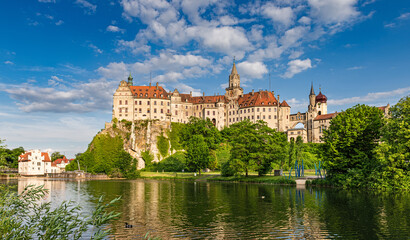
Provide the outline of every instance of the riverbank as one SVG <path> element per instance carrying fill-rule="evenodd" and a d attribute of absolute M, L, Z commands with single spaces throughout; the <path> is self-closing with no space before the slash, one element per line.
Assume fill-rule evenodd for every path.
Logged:
<path fill-rule="evenodd" d="M 292 177 L 288 179 L 283 176 L 272 176 L 268 175 L 259 177 L 256 173 L 251 173 L 248 177 L 240 176 L 224 177 L 220 175 L 220 172 L 216 172 L 202 173 L 200 177 L 198 174 L 190 173 L 153 172 L 152 172 L 141 172 L 140 178 L 147 179 L 173 179 L 188 180 L 208 182 L 234 182 L 257 183 L 282 184 L 296 185 L 295 179 L 297 178 Z"/>

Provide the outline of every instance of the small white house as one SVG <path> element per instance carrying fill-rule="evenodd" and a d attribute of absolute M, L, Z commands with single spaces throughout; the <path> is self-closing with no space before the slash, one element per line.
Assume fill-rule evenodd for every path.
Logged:
<path fill-rule="evenodd" d="M 52 167 L 55 167 L 59 169 L 59 173 L 64 172 L 65 172 L 65 168 L 70 162 L 74 160 L 75 159 L 67 159 L 64 155 L 64 157 L 60 159 L 56 159 L 53 163 L 52 161 Z"/>
<path fill-rule="evenodd" d="M 48 152 L 42 152 L 39 150 L 29 150 L 19 156 L 18 165 L 18 171 L 20 175 L 25 176 L 37 176 L 44 175 L 47 173 L 58 173 L 60 168 L 53 166 Z"/>

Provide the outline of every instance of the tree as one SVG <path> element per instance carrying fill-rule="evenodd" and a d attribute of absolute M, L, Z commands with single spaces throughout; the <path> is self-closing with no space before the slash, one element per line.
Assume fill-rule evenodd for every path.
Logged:
<path fill-rule="evenodd" d="M 194 135 L 202 135 L 207 146 L 211 150 L 216 150 L 219 144 L 222 140 L 221 134 L 217 128 L 213 124 L 209 119 L 204 120 L 199 118 L 191 117 L 189 121 L 180 132 L 180 139 L 184 147 L 187 147 L 190 143 Z"/>
<path fill-rule="evenodd" d="M 377 147 L 381 134 L 381 129 L 384 124 L 383 114 L 379 108 L 362 105 L 357 105 L 339 114 L 330 122 L 330 126 L 328 130 L 324 132 L 324 141 L 325 146 L 324 157 L 325 157 L 324 166 L 327 171 L 328 176 L 330 180 L 337 184 L 354 187 L 365 186 L 371 173 L 377 168 L 377 166 L 373 151 Z"/>
<path fill-rule="evenodd" d="M 60 153 L 61 152 L 55 151 L 57 152 L 53 152 L 51 155 L 51 161 L 56 161 L 54 160 L 60 159 L 65 157 L 66 156 Z"/>
<path fill-rule="evenodd" d="M 380 171 L 375 175 L 374 179 L 375 183 L 373 187 L 382 189 L 405 190 L 410 190 L 410 166 L 409 162 L 410 156 L 410 97 L 408 96 L 403 98 L 394 106 L 390 110 L 390 116 L 387 120 L 386 124 L 382 129 L 382 143 L 377 148 L 375 152 L 380 164 Z"/>
<path fill-rule="evenodd" d="M 294 161 L 295 159 L 295 141 L 293 137 L 290 140 L 289 150 L 288 159 L 288 166 L 290 169 L 290 167 Z"/>
<path fill-rule="evenodd" d="M 230 130 L 225 130 L 225 137 L 228 133 L 232 136 L 228 138 L 232 146 L 231 153 L 231 157 L 229 164 L 225 165 L 225 168 L 229 166 L 235 170 L 231 172 L 245 172 L 245 176 L 247 177 L 250 170 L 256 170 L 259 176 L 264 175 L 272 169 L 272 163 L 276 162 L 279 165 L 283 166 L 284 163 L 287 156 L 287 141 L 285 133 L 279 133 L 268 127 L 266 123 L 262 121 L 258 121 L 257 123 L 253 123 L 248 120 L 245 120 L 238 123 L 231 125 Z M 225 172 L 230 172 L 226 169 Z"/>
<path fill-rule="evenodd" d="M 295 159 L 298 161 L 302 160 L 301 159 L 301 158 L 303 151 L 303 140 L 301 136 L 297 136 L 295 144 Z"/>
<path fill-rule="evenodd" d="M 201 175 L 201 169 L 208 167 L 209 159 L 209 149 L 205 141 L 205 138 L 201 135 L 197 134 L 192 136 L 187 144 L 186 159 L 188 169 L 195 172 L 199 171 L 199 175 Z"/>

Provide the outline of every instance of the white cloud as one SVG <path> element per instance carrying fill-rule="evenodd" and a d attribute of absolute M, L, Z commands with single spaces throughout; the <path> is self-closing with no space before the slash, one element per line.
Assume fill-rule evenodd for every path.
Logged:
<path fill-rule="evenodd" d="M 38 0 L 39 2 L 44 3 L 56 3 L 56 1 L 54 0 Z"/>
<path fill-rule="evenodd" d="M 249 62 L 245 61 L 237 64 L 238 71 L 239 71 L 241 75 L 244 74 L 242 75 L 248 76 L 252 78 L 256 78 L 258 79 L 262 78 L 264 74 L 268 73 L 268 71 L 266 65 L 261 62 Z"/>
<path fill-rule="evenodd" d="M 13 65 L 15 64 L 11 61 L 7 60 L 4 62 L 4 64 L 9 65 Z"/>
<path fill-rule="evenodd" d="M 366 94 L 368 95 L 358 97 L 354 97 L 339 99 L 332 99 L 328 100 L 328 104 L 331 105 L 344 105 L 351 104 L 366 103 L 373 102 L 381 100 L 386 101 L 390 100 L 394 100 L 396 101 L 402 97 L 407 95 L 410 94 L 410 87 L 404 87 L 406 88 L 401 88 L 390 91 L 371 93 Z"/>
<path fill-rule="evenodd" d="M 124 32 L 125 30 L 113 25 L 109 25 L 108 27 L 107 25 L 106 31 L 113 32 Z"/>
<path fill-rule="evenodd" d="M 65 82 L 64 81 L 64 80 L 56 76 L 51 76 L 51 77 L 48 81 L 48 85 L 53 86 L 51 87 L 55 87 Z"/>
<path fill-rule="evenodd" d="M 90 14 L 94 14 L 96 11 L 97 5 L 92 4 L 89 2 L 85 0 L 76 0 L 75 3 L 76 4 L 80 6 L 80 7 L 84 9 L 85 13 Z"/>
<path fill-rule="evenodd" d="M 93 44 L 91 43 L 87 46 L 94 50 L 95 53 L 99 54 L 103 53 L 103 51 Z"/>
<path fill-rule="evenodd" d="M 287 78 L 292 78 L 294 75 L 306 70 L 310 68 L 312 68 L 311 61 L 308 57 L 307 59 L 303 60 L 298 59 L 290 61 L 288 64 L 288 69 L 282 77 Z"/>
<path fill-rule="evenodd" d="M 62 25 L 64 22 L 65 21 L 60 20 L 55 23 L 58 27 L 59 26 Z"/>
<path fill-rule="evenodd" d="M 406 12 L 408 13 L 404 13 L 402 14 L 398 17 L 396 18 L 399 20 L 403 20 L 410 19 L 410 12 Z"/>
<path fill-rule="evenodd" d="M 281 8 L 276 6 L 272 3 L 268 3 L 263 6 L 262 6 L 261 10 L 263 15 L 269 18 L 275 23 L 280 23 L 286 26 L 291 26 L 289 25 L 293 24 L 294 18 L 295 18 L 294 13 L 291 7 L 285 7 Z"/>
<path fill-rule="evenodd" d="M 57 88 L 49 87 L 45 88 L 33 86 L 29 84 L 13 85 L 0 85 L 0 90 L 8 93 L 11 97 L 17 101 L 17 105 L 23 112 L 90 112 L 104 109 L 109 110 L 112 103 L 112 95 L 118 82 L 109 82 L 104 79 L 100 79 L 82 83 L 74 84 L 71 89 L 60 90 Z M 50 85 L 58 86 L 63 80 L 55 76 L 54 75 L 51 79 Z"/>
<path fill-rule="evenodd" d="M 349 21 L 353 20 L 361 14 L 357 10 L 356 4 L 359 1 L 355 0 L 307 0 L 311 8 L 311 15 L 316 18 L 327 24 L 339 23 Z"/>

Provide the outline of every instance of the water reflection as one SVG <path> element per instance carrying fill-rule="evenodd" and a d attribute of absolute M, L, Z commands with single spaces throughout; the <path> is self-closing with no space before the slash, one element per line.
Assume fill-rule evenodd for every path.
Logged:
<path fill-rule="evenodd" d="M 215 183 L 197 182 L 147 180 L 125 181 L 70 181 L 35 179 L 20 179 L 12 184 L 17 184 L 19 192 L 28 184 L 43 184 L 50 189 L 49 200 L 56 203 L 66 200 L 72 200 L 81 204 L 87 211 L 91 210 L 100 195 L 105 195 L 107 201 L 121 195 L 122 201 L 117 210 L 123 213 L 120 219 L 112 225 L 117 239 L 141 239 L 148 232 L 153 236 L 158 236 L 164 239 L 177 238 L 202 239 L 259 239 L 263 238 L 308 239 L 338 238 L 349 239 L 376 239 L 380 238 L 397 239 L 410 239 L 410 195 L 377 195 L 370 192 L 347 191 L 332 189 L 318 189 L 256 184 Z M 134 228 L 124 228 L 124 222 L 132 224 Z"/>

